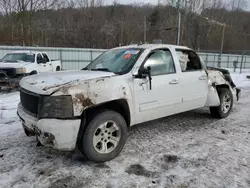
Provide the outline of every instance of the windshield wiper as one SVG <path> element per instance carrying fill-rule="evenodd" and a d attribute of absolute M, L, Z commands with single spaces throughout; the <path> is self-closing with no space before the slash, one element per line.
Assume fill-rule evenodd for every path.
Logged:
<path fill-rule="evenodd" d="M 91 69 L 84 67 L 86 68 L 80 69 L 83 70 L 96 71 L 102 71 L 109 72 L 113 72 L 111 71 L 110 70 L 106 68 L 101 68 Z"/>
<path fill-rule="evenodd" d="M 113 72 L 111 71 L 107 68 L 98 68 L 96 69 L 90 69 L 93 70 L 102 71 L 109 72 Z"/>
<path fill-rule="evenodd" d="M 121 74 L 119 73 L 110 71 L 108 68 L 101 68 L 91 69 L 84 67 L 86 68 L 80 69 L 82 70 L 95 71 L 100 71 L 111 72 L 115 74 Z"/>

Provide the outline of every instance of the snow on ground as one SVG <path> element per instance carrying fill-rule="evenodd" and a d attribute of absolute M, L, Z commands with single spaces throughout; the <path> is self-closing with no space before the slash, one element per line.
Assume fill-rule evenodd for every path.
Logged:
<path fill-rule="evenodd" d="M 70 152 L 60 152 L 49 148 L 36 146 L 35 137 L 27 137 L 21 128 L 21 124 L 16 115 L 16 109 L 19 99 L 18 92 L 4 93 L 0 94 L 0 188 L 25 188 L 29 187 L 40 188 L 59 188 L 70 187 L 79 188 L 83 187 L 126 188 L 138 187 L 142 188 L 151 187 L 163 188 L 167 187 L 174 188 L 203 188 L 207 187 L 220 188 L 250 188 L 250 120 L 249 116 L 250 108 L 250 81 L 245 79 L 245 75 L 231 74 L 235 82 L 242 87 L 242 99 L 236 104 L 232 113 L 228 118 L 222 120 L 218 120 L 211 117 L 207 109 L 201 109 L 169 117 L 135 126 L 130 129 L 128 139 L 123 151 L 118 157 L 111 161 L 103 164 L 94 164 L 85 160 L 78 151 Z"/>

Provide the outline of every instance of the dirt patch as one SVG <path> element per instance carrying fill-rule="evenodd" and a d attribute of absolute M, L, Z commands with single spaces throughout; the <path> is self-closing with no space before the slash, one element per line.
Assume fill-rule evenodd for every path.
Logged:
<path fill-rule="evenodd" d="M 207 162 L 207 159 L 198 158 L 198 159 L 189 160 L 183 161 L 183 164 L 182 162 L 181 167 L 185 169 L 188 168 L 196 168 L 206 166 Z"/>
<path fill-rule="evenodd" d="M 178 156 L 174 155 L 164 155 L 160 158 L 159 162 L 161 163 L 159 163 L 161 168 L 165 170 L 167 170 L 175 167 L 178 163 L 178 162 L 180 159 Z"/>
<path fill-rule="evenodd" d="M 247 185 L 250 187 L 250 180 L 246 180 Z"/>
<path fill-rule="evenodd" d="M 226 131 L 225 130 L 221 130 L 222 135 L 223 134 L 226 134 Z"/>
<path fill-rule="evenodd" d="M 19 184 L 24 183 L 29 181 L 29 179 L 23 175 L 19 176 L 21 177 L 16 177 L 14 181 L 12 181 L 11 186 L 12 187 L 13 187 L 17 184 Z"/>
<path fill-rule="evenodd" d="M 74 105 L 76 103 L 81 103 L 83 107 L 93 106 L 92 105 L 94 104 L 91 100 L 90 98 L 86 97 L 82 94 L 76 94 L 74 99 L 73 100 Z"/>
<path fill-rule="evenodd" d="M 103 169 L 109 169 L 111 168 L 107 165 L 103 163 L 99 164 L 96 164 L 95 167 Z"/>
<path fill-rule="evenodd" d="M 52 175 L 52 173 L 56 170 L 52 168 L 45 168 L 43 169 L 39 169 L 36 174 L 37 174 L 37 177 L 41 176 L 48 177 Z"/>
<path fill-rule="evenodd" d="M 61 178 L 50 184 L 48 188 L 68 188 L 66 187 L 70 188 L 72 187 L 76 188 L 80 188 L 84 187 L 83 184 L 83 182 L 85 186 L 86 185 L 88 184 L 87 181 L 83 180 L 81 181 L 77 180 L 75 176 L 66 176 L 68 177 Z"/>
<path fill-rule="evenodd" d="M 167 163 L 174 163 L 178 162 L 179 158 L 178 156 L 174 155 L 164 155 L 163 158 L 164 162 Z"/>
<path fill-rule="evenodd" d="M 113 188 L 113 186 L 112 185 L 108 183 L 106 186 L 106 188 Z"/>
<path fill-rule="evenodd" d="M 133 174 L 138 176 L 151 177 L 155 177 L 157 176 L 157 172 L 150 171 L 145 169 L 144 167 L 139 164 L 135 164 L 130 166 L 124 171 L 127 172 L 129 174 Z"/>

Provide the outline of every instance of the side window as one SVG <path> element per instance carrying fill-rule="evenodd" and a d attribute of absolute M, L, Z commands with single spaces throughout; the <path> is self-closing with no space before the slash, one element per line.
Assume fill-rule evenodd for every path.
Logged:
<path fill-rule="evenodd" d="M 41 63 L 43 59 L 42 55 L 41 54 L 37 54 L 37 63 Z"/>
<path fill-rule="evenodd" d="M 153 52 L 146 61 L 146 62 L 144 65 L 145 68 L 149 66 L 151 66 L 151 74 L 152 76 L 168 74 L 174 73 L 176 72 L 175 69 L 174 62 L 171 54 L 170 51 L 166 50 L 157 50 Z"/>
<path fill-rule="evenodd" d="M 179 62 L 183 73 L 184 72 L 195 71 L 202 70 L 202 65 L 199 57 L 194 51 L 186 50 L 177 50 L 177 54 L 179 59 Z"/>
<path fill-rule="evenodd" d="M 43 56 L 46 60 L 46 62 L 49 62 L 49 58 L 48 58 L 47 54 L 44 53 L 42 54 Z"/>

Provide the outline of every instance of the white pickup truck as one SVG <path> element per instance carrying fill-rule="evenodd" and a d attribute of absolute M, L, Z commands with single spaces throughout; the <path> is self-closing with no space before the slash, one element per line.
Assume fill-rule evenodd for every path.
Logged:
<path fill-rule="evenodd" d="M 104 162 L 115 158 L 122 150 L 126 140 L 127 130 L 130 126 L 182 112 L 209 106 L 212 115 L 217 118 L 226 118 L 231 111 L 234 102 L 239 99 L 240 90 L 232 82 L 229 72 L 222 69 L 206 68 L 201 58 L 192 50 L 186 47 L 169 45 L 147 45 L 127 46 L 111 49 L 105 52 L 83 69 L 79 71 L 66 71 L 30 76 L 22 79 L 20 83 L 20 95 L 21 101 L 18 105 L 17 113 L 21 120 L 25 133 L 29 136 L 36 135 L 41 144 L 61 150 L 74 150 L 76 145 L 89 160 L 96 162 Z"/>
<path fill-rule="evenodd" d="M 46 53 L 42 52 L 20 51 L 15 51 L 5 55 L 0 61 L 0 88 L 4 86 L 5 87 L 13 87 L 18 86 L 18 84 L 21 78 L 25 76 L 31 75 L 43 72 L 49 72 L 60 71 L 62 66 L 61 65 L 61 61 L 59 60 L 50 60 L 50 59 Z"/>

